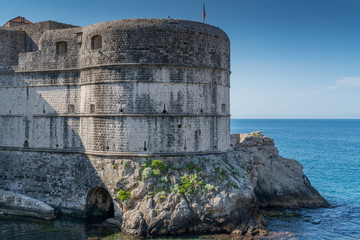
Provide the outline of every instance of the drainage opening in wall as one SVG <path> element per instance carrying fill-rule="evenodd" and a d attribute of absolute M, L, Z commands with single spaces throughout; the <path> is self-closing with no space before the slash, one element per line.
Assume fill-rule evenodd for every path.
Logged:
<path fill-rule="evenodd" d="M 112 199 L 111 196 L 107 190 L 101 187 L 94 187 L 88 194 L 86 201 L 86 218 L 92 222 L 99 222 L 105 220 L 105 219 L 114 217 L 114 204 Z"/>

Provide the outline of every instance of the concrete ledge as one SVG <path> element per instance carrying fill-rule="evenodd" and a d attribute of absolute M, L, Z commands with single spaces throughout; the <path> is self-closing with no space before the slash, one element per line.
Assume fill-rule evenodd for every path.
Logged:
<path fill-rule="evenodd" d="M 2 190 L 0 188 L 0 210 L 5 212 L 5 213 L 13 215 L 26 216 L 36 217 L 48 220 L 55 219 L 54 209 L 45 203 L 36 199 L 20 194 L 8 191 Z"/>

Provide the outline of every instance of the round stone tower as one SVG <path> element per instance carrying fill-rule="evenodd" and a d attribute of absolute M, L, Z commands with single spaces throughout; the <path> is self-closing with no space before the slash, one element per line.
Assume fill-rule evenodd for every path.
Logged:
<path fill-rule="evenodd" d="M 77 34 L 79 44 L 81 44 L 79 59 L 81 92 L 80 111 L 81 115 L 80 134 L 85 151 L 103 151 L 124 154 L 140 154 L 177 155 L 227 151 L 230 143 L 229 102 L 230 42 L 226 34 L 218 28 L 202 23 L 182 20 L 162 19 L 128 19 L 124 20 L 99 23 L 82 28 L 82 32 Z"/>

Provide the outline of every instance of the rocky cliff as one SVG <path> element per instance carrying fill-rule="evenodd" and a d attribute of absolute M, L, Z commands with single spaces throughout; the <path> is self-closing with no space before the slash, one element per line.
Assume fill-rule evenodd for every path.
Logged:
<path fill-rule="evenodd" d="M 238 134 L 231 136 L 234 150 L 224 154 L 186 158 L 179 162 L 166 162 L 148 159 L 143 165 L 133 162 L 127 162 L 119 174 L 118 185 L 119 189 L 118 200 L 121 204 L 123 213 L 121 227 L 123 232 L 138 235 L 180 234 L 187 232 L 205 233 L 222 232 L 241 234 L 245 234 L 254 229 L 263 228 L 266 224 L 259 207 L 324 207 L 329 205 L 326 201 L 311 185 L 308 179 L 303 173 L 301 164 L 294 160 L 281 157 L 271 138 L 263 136 L 259 131 L 249 134 Z"/>
<path fill-rule="evenodd" d="M 146 158 L 135 161 L 131 159 L 118 159 L 114 161 L 99 160 L 102 167 L 111 170 L 106 177 L 111 179 L 112 185 L 110 201 L 115 200 L 120 208 L 115 219 L 109 219 L 108 222 L 117 224 L 124 233 L 146 236 L 153 235 L 192 233 L 216 233 L 221 232 L 237 234 L 256 234 L 261 229 L 265 228 L 266 224 L 261 208 L 276 207 L 294 208 L 303 207 L 325 207 L 329 204 L 311 185 L 308 179 L 303 173 L 301 164 L 294 160 L 281 158 L 272 138 L 263 136 L 260 131 L 247 134 L 234 134 L 231 139 L 233 150 L 225 153 L 204 155 L 194 157 L 180 157 Z M 28 202 L 28 198 L 24 195 L 20 200 L 12 201 L 11 209 L 21 209 L 22 216 L 27 209 L 32 217 L 38 205 L 35 200 L 34 209 L 23 208 L 23 202 Z M 106 200 L 99 195 L 97 199 L 99 209 L 106 208 Z M 96 165 L 92 165 L 96 170 L 101 168 Z M 2 202 L 9 202 L 5 197 Z M 105 178 L 103 174 L 99 177 Z"/>

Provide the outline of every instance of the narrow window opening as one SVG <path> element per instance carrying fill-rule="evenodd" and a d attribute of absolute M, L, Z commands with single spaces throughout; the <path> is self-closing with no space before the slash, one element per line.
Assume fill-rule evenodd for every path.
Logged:
<path fill-rule="evenodd" d="M 106 149 L 109 150 L 109 146 L 107 146 Z"/>
<path fill-rule="evenodd" d="M 56 45 L 56 53 L 61 55 L 62 54 L 66 54 L 67 52 L 67 42 L 63 41 L 59 42 L 57 42 Z"/>
<path fill-rule="evenodd" d="M 91 48 L 94 49 L 101 49 L 102 47 L 102 36 L 100 35 L 95 35 L 97 36 L 93 36 L 91 40 Z"/>
<path fill-rule="evenodd" d="M 95 105 L 96 104 L 90 104 L 90 113 L 95 113 L 96 108 Z"/>
<path fill-rule="evenodd" d="M 186 139 L 184 145 L 184 150 L 187 150 L 186 141 Z"/>
<path fill-rule="evenodd" d="M 222 103 L 221 108 L 222 113 L 226 113 L 226 104 L 223 104 Z"/>
<path fill-rule="evenodd" d="M 123 112 L 123 109 L 120 109 L 120 112 Z"/>
<path fill-rule="evenodd" d="M 203 113 L 203 107 L 201 103 L 201 108 L 200 112 Z"/>
<path fill-rule="evenodd" d="M 81 32 L 77 33 L 76 32 L 77 38 L 77 44 L 80 48 L 82 44 L 82 37 L 83 33 Z"/>
<path fill-rule="evenodd" d="M 59 147 L 58 143 L 57 145 L 56 143 L 56 147 Z"/>
<path fill-rule="evenodd" d="M 166 107 L 164 103 L 164 108 L 163 113 L 164 113 L 168 112 L 166 111 Z"/>
<path fill-rule="evenodd" d="M 147 145 L 145 140 L 144 143 L 144 151 L 147 151 Z"/>
<path fill-rule="evenodd" d="M 68 113 L 74 113 L 75 112 L 75 108 L 73 104 L 69 104 L 68 107 Z"/>
<path fill-rule="evenodd" d="M 179 123 L 178 128 L 181 128 L 183 126 L 180 124 Z"/>
<path fill-rule="evenodd" d="M 25 147 L 23 148 L 28 148 L 29 146 L 29 144 L 27 140 L 25 140 L 23 146 Z"/>

